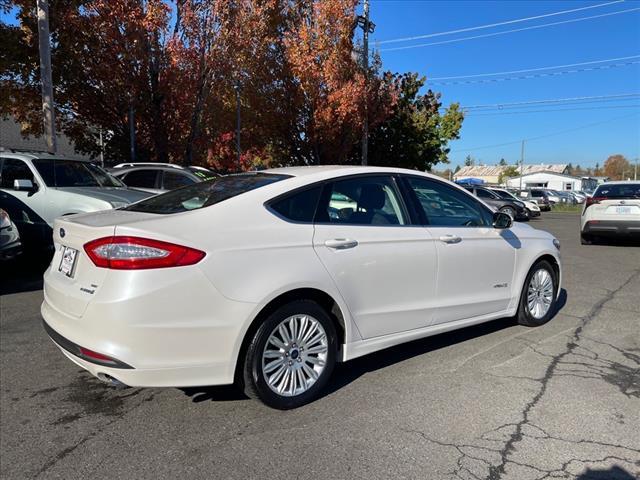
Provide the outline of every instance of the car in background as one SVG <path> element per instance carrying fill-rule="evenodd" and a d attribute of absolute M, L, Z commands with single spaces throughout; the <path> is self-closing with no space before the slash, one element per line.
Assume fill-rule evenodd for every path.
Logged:
<path fill-rule="evenodd" d="M 599 185 L 592 196 L 585 201 L 581 218 L 581 241 L 582 245 L 595 243 L 604 238 L 626 238 L 636 240 L 640 245 L 640 182 L 630 181 L 621 181 L 619 182 L 609 182 Z"/>
<path fill-rule="evenodd" d="M 569 191 L 566 193 L 568 193 L 574 197 L 575 201 L 575 203 L 579 204 L 583 204 L 585 201 L 587 197 L 586 195 L 578 191 Z"/>
<path fill-rule="evenodd" d="M 514 194 L 509 191 L 505 189 L 491 187 L 490 190 L 499 196 L 504 199 L 511 199 L 515 200 L 520 201 L 524 204 L 528 211 L 530 219 L 541 215 L 541 211 L 537 203 L 533 201 L 521 199 L 517 198 Z"/>
<path fill-rule="evenodd" d="M 551 199 L 549 195 L 546 190 L 542 189 L 537 189 L 533 189 L 521 190 L 518 192 L 520 197 L 528 200 L 535 201 L 538 205 L 541 211 L 550 211 L 554 203 Z"/>
<path fill-rule="evenodd" d="M 19 231 L 23 248 L 39 248 L 52 245 L 51 229 L 55 218 L 76 213 L 84 213 L 121 207 L 151 196 L 147 192 L 131 189 L 99 167 L 91 162 L 66 158 L 45 153 L 2 151 L 0 155 L 0 207 L 8 213 Z"/>
<path fill-rule="evenodd" d="M 22 249 L 19 232 L 11 220 L 8 213 L 4 210 L 0 208 L 0 261 L 9 260 L 19 255 Z"/>
<path fill-rule="evenodd" d="M 573 195 L 572 192 L 566 191 L 553 191 L 558 197 L 560 199 L 560 203 L 563 204 L 570 205 L 574 205 L 577 203 L 576 199 Z"/>
<path fill-rule="evenodd" d="M 471 185 L 463 185 L 461 186 L 479 198 L 480 198 L 496 210 L 508 214 L 513 220 L 528 220 L 529 216 L 528 211 L 523 202 L 517 199 L 506 199 L 502 198 L 497 194 L 486 187 L 482 187 Z"/>
<path fill-rule="evenodd" d="M 119 179 L 128 186 L 134 188 L 146 191 L 154 194 L 161 193 L 215 178 L 220 176 L 212 171 L 203 167 L 194 166 L 190 167 L 184 167 L 174 164 L 152 163 L 126 163 L 117 165 L 111 170 L 111 174 Z"/>
<path fill-rule="evenodd" d="M 284 168 L 226 176 L 155 196 L 122 209 L 57 219 L 54 230 L 57 252 L 44 276 L 46 294 L 41 309 L 45 331 L 70 360 L 106 383 L 143 387 L 183 387 L 237 383 L 248 395 L 278 409 L 296 408 L 317 398 L 329 381 L 334 365 L 401 343 L 513 315 L 520 324 L 532 327 L 544 324 L 554 316 L 561 287 L 560 243 L 550 233 L 516 222 L 458 186 L 433 175 L 399 168 L 318 166 Z M 387 385 L 381 395 L 396 395 L 397 386 Z"/>

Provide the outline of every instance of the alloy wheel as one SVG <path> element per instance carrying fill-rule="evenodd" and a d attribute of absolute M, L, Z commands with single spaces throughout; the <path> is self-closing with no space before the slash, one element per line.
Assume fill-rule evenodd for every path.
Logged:
<path fill-rule="evenodd" d="M 273 330 L 269 336 L 262 354 L 262 373 L 269 388 L 278 395 L 289 397 L 300 395 L 313 386 L 324 371 L 327 362 L 328 348 L 328 339 L 326 331 L 320 322 L 312 316 L 305 314 L 291 315 L 278 324 Z"/>
<path fill-rule="evenodd" d="M 532 317 L 539 320 L 547 314 L 553 302 L 553 295 L 554 291 L 553 278 L 549 271 L 544 268 L 540 268 L 532 275 L 527 290 L 527 308 Z"/>

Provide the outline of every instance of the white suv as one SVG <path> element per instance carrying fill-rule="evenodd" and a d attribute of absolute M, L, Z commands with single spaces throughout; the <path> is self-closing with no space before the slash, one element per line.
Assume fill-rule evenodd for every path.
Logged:
<path fill-rule="evenodd" d="M 15 223 L 25 247 L 39 247 L 52 244 L 52 231 L 53 221 L 58 217 L 71 214 L 97 211 L 121 207 L 150 196 L 149 193 L 128 188 L 124 184 L 107 173 L 99 167 L 89 162 L 56 157 L 45 153 L 31 153 L 7 151 L 0 151 L 0 208 L 4 209 Z"/>
<path fill-rule="evenodd" d="M 602 237 L 616 237 L 634 239 L 640 242 L 640 182 L 622 181 L 620 182 L 609 182 L 601 185 L 597 188 L 592 197 L 587 197 L 584 206 L 581 219 L 581 244 L 590 244 Z"/>

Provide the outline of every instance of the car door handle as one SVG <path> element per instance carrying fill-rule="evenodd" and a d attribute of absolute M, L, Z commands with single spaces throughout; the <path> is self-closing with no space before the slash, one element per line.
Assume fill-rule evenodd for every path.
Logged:
<path fill-rule="evenodd" d="M 348 249 L 356 247 L 359 243 L 355 240 L 347 239 L 333 239 L 325 241 L 325 245 L 329 248 L 340 250 L 344 249 Z"/>
<path fill-rule="evenodd" d="M 458 236 L 454 235 L 444 235 L 439 237 L 440 241 L 441 241 L 448 244 L 454 244 L 462 242 L 462 238 Z"/>

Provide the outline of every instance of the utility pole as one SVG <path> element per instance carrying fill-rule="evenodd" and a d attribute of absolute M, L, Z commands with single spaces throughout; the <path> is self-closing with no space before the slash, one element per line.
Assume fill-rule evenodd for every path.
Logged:
<path fill-rule="evenodd" d="M 135 163 L 136 159 L 136 144 L 135 121 L 135 115 L 134 110 L 133 103 L 130 103 L 129 110 L 129 115 L 128 117 L 130 133 L 130 161 Z"/>
<path fill-rule="evenodd" d="M 369 0 L 364 0 L 363 9 L 363 15 L 357 16 L 356 23 L 363 31 L 363 42 L 362 61 L 365 77 L 365 86 L 368 86 L 369 66 L 369 57 L 368 38 L 369 34 L 374 32 L 375 28 L 375 24 L 369 20 Z M 363 125 L 362 148 L 362 165 L 368 165 L 368 132 L 369 128 L 367 106 L 367 99 L 365 96 L 365 113 Z"/>
<path fill-rule="evenodd" d="M 241 120 L 240 97 L 241 85 L 240 80 L 236 80 L 234 84 L 234 88 L 236 97 L 236 139 L 237 161 L 237 170 L 240 171 L 241 169 Z"/>
<path fill-rule="evenodd" d="M 522 182 L 523 172 L 524 156 L 525 140 L 522 140 L 521 146 L 521 150 L 520 169 L 520 190 L 522 190 Z"/>
<path fill-rule="evenodd" d="M 50 44 L 49 19 L 48 0 L 36 0 L 37 8 L 39 39 L 40 67 L 41 79 L 41 88 L 44 128 L 48 152 L 52 154 L 56 154 L 57 146 L 55 127 L 55 117 L 53 93 Z"/>
<path fill-rule="evenodd" d="M 105 168 L 104 167 L 104 150 L 103 133 L 102 126 L 99 131 L 100 151 L 100 157 L 101 167 Z"/>
<path fill-rule="evenodd" d="M 637 181 L 638 162 L 638 157 L 637 156 L 635 160 L 634 171 L 634 181 Z"/>

